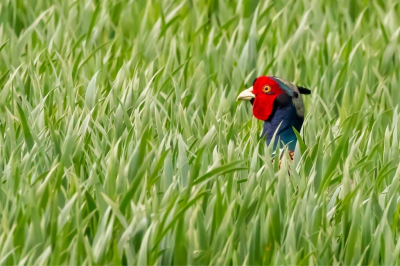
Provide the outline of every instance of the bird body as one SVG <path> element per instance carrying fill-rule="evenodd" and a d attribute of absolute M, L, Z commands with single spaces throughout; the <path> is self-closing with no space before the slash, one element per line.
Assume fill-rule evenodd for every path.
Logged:
<path fill-rule="evenodd" d="M 270 116 L 264 123 L 262 136 L 266 136 L 266 140 L 268 145 L 270 144 L 276 131 L 275 141 L 273 147 L 274 150 L 279 143 L 279 148 L 283 148 L 283 145 L 288 145 L 288 150 L 294 150 L 296 143 L 297 139 L 293 129 L 294 128 L 299 132 L 301 129 L 304 119 L 303 117 L 298 116 L 296 110 L 292 101 L 281 102 L 278 97 L 274 104 L 273 110 Z"/>
<path fill-rule="evenodd" d="M 253 115 L 258 119 L 264 121 L 262 136 L 266 136 L 266 141 L 268 145 L 274 140 L 273 145 L 274 149 L 279 145 L 280 149 L 286 146 L 292 155 L 296 145 L 297 139 L 296 135 L 293 129 L 300 131 L 304 120 L 304 106 L 301 94 L 310 94 L 311 91 L 302 87 L 298 87 L 291 83 L 280 78 L 269 76 L 260 76 L 253 82 L 253 86 L 239 94 L 237 100 L 249 100 L 253 106 Z"/>

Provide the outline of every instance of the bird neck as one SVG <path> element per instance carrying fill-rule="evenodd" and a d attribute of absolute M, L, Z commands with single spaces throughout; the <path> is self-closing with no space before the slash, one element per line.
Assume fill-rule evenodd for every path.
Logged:
<path fill-rule="evenodd" d="M 276 134 L 273 145 L 274 150 L 279 144 L 279 148 L 284 148 L 284 146 L 288 146 L 288 150 L 293 151 L 295 148 L 297 140 L 296 133 L 295 135 L 293 128 L 295 128 L 299 133 L 300 131 L 304 120 L 303 117 L 298 116 L 295 108 L 292 102 L 283 106 L 275 106 L 269 118 L 264 123 L 263 136 L 266 136 L 266 140 L 268 145 L 272 142 L 276 131 Z"/>

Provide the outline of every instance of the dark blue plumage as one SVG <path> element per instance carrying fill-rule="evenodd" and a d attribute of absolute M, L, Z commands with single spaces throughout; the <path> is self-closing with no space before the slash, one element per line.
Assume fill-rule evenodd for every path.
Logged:
<path fill-rule="evenodd" d="M 273 146 L 274 150 L 279 143 L 279 148 L 282 148 L 286 145 L 288 145 L 288 150 L 294 150 L 295 148 L 297 139 L 293 129 L 294 128 L 299 132 L 300 132 L 304 119 L 298 115 L 292 101 L 286 95 L 282 94 L 282 97 L 278 97 L 274 104 L 273 110 L 269 118 L 264 123 L 262 137 L 266 136 L 266 139 L 268 146 L 272 140 L 274 133 L 278 128 Z"/>

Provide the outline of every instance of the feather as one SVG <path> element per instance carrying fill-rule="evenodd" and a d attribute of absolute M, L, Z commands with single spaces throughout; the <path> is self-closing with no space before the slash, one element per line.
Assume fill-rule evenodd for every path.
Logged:
<path fill-rule="evenodd" d="M 285 91 L 288 95 L 292 97 L 292 100 L 295 107 L 297 113 L 300 117 L 304 117 L 304 106 L 303 101 L 301 95 L 301 93 L 297 87 L 292 83 L 277 77 L 269 77 L 278 83 L 281 89 Z"/>
<path fill-rule="evenodd" d="M 277 77 L 269 76 L 269 78 L 270 78 L 279 84 L 279 87 L 286 92 L 289 96 L 293 97 L 294 95 L 293 91 L 290 87 L 285 84 L 286 80 L 285 82 L 284 80 Z"/>
<path fill-rule="evenodd" d="M 300 93 L 305 95 L 309 95 L 311 94 L 311 90 L 308 89 L 300 86 L 297 86 L 298 90 L 299 88 Z"/>

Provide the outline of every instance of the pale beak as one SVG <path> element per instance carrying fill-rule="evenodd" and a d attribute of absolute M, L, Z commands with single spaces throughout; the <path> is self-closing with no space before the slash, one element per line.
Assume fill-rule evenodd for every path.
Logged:
<path fill-rule="evenodd" d="M 250 100 L 255 98 L 255 95 L 251 92 L 253 91 L 253 87 L 251 87 L 243 91 L 238 95 L 237 100 L 237 101 L 242 100 Z"/>

